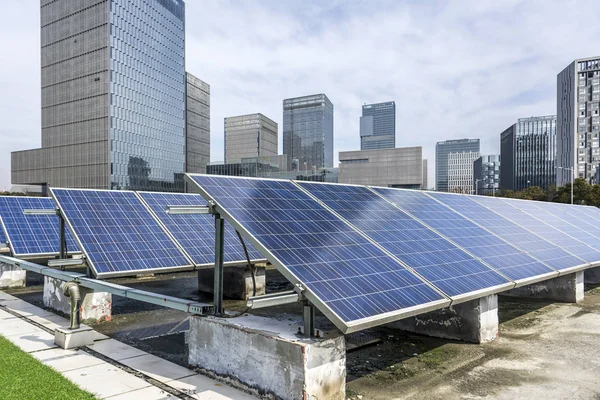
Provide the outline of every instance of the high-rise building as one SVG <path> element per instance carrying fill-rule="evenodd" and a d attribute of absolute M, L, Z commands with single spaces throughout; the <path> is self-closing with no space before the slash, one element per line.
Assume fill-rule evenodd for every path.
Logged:
<path fill-rule="evenodd" d="M 501 133 L 500 138 L 500 155 L 501 159 L 500 190 L 507 190 L 520 191 L 530 186 L 538 186 L 545 190 L 556 182 L 555 162 L 557 154 L 556 135 L 557 117 L 553 115 L 536 117 L 522 118 Z"/>
<path fill-rule="evenodd" d="M 339 152 L 339 183 L 343 183 L 413 189 L 425 189 L 423 181 L 424 177 L 423 168 L 425 164 L 422 155 L 422 147 L 409 147 L 403 148 Z"/>
<path fill-rule="evenodd" d="M 103 0 L 93 1 L 67 0 L 41 0 L 42 148 L 12 153 L 12 183 L 51 185 L 55 187 L 74 187 L 112 189 L 136 189 L 170 191 L 183 190 L 183 175 L 186 162 L 185 140 L 186 86 L 185 63 L 185 5 L 183 0 Z"/>
<path fill-rule="evenodd" d="M 422 185 L 422 189 L 428 189 L 428 174 L 427 159 L 423 159 L 423 174 Z"/>
<path fill-rule="evenodd" d="M 360 128 L 361 150 L 371 150 L 378 149 L 395 148 L 395 101 L 371 104 L 366 104 L 362 106 L 362 115 L 360 119 Z"/>
<path fill-rule="evenodd" d="M 480 157 L 480 152 L 454 152 L 448 154 L 448 192 L 455 193 L 471 194 L 475 192 L 473 173 L 474 165 L 474 161 Z"/>
<path fill-rule="evenodd" d="M 499 155 L 483 155 L 474 161 L 473 168 L 473 186 L 475 189 L 475 194 L 480 195 L 495 195 L 499 188 L 500 184 L 500 172 L 501 164 Z"/>
<path fill-rule="evenodd" d="M 600 57 L 576 59 L 557 76 L 557 136 L 556 181 L 557 185 L 562 186 L 571 181 L 573 168 L 575 177 L 584 178 L 591 183 L 600 183 L 597 178 L 600 173 L 600 146 L 599 142 L 600 126 Z"/>
<path fill-rule="evenodd" d="M 259 113 L 224 118 L 225 146 L 225 163 L 237 163 L 246 158 L 253 158 L 277 156 L 278 144 L 278 124 L 260 113 Z"/>
<path fill-rule="evenodd" d="M 206 167 L 210 160 L 210 86 L 206 83 L 189 73 L 186 73 L 186 166 L 185 171 L 192 173 L 206 173 Z"/>
<path fill-rule="evenodd" d="M 448 192 L 448 156 L 450 153 L 463 152 L 480 152 L 480 139 L 458 139 L 456 140 L 450 140 L 438 142 L 436 145 L 436 191 Z"/>
<path fill-rule="evenodd" d="M 283 100 L 283 151 L 300 170 L 325 167 L 329 168 L 333 167 L 333 105 L 324 93 Z"/>

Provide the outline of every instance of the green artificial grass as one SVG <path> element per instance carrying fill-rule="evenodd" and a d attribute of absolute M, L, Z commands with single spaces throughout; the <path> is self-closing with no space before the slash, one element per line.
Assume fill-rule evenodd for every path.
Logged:
<path fill-rule="evenodd" d="M 0 400 L 24 400 L 33 399 L 37 400 L 96 399 L 93 395 L 81 389 L 53 369 L 44 365 L 32 356 L 24 352 L 0 335 Z"/>

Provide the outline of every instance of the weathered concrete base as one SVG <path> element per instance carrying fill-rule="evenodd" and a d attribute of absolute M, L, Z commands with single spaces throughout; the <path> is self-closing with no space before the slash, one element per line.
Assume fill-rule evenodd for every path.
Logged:
<path fill-rule="evenodd" d="M 26 283 L 26 271 L 20 268 L 13 265 L 2 262 L 0 262 L 0 289 L 25 287 Z"/>
<path fill-rule="evenodd" d="M 84 325 L 80 325 L 81 328 L 72 330 L 68 327 L 60 327 L 55 330 L 55 344 L 64 349 L 70 349 L 89 345 L 94 343 L 94 332 L 91 327 Z"/>
<path fill-rule="evenodd" d="M 495 340 L 498 335 L 498 300 L 497 295 L 492 295 L 460 304 L 439 310 L 404 319 L 387 325 L 389 327 L 430 336 L 459 340 L 476 343 L 481 343 Z"/>
<path fill-rule="evenodd" d="M 246 315 L 231 319 L 191 316 L 189 335 L 189 364 L 238 381 L 263 393 L 267 393 L 283 399 L 345 399 L 346 368 L 345 338 L 338 333 L 327 335 L 321 339 L 307 339 L 296 335 L 298 326 L 303 323 L 300 319 L 297 324 L 256 316 Z"/>
<path fill-rule="evenodd" d="M 587 284 L 600 284 L 600 267 L 595 267 L 597 268 L 591 268 L 584 271 L 584 283 Z"/>
<path fill-rule="evenodd" d="M 584 272 L 580 271 L 575 273 L 565 275 L 552 279 L 521 287 L 502 293 L 504 295 L 518 297 L 525 297 L 550 300 L 569 303 L 575 303 L 583 300 L 584 296 Z"/>
<path fill-rule="evenodd" d="M 226 266 L 224 269 L 224 297 L 231 299 L 239 299 L 244 300 L 253 295 L 253 285 L 251 271 L 247 266 Z M 213 293 L 214 289 L 214 268 L 198 269 L 198 290 L 202 292 Z M 256 296 L 265 295 L 265 288 L 266 284 L 265 271 L 265 267 L 256 267 L 255 277 L 256 285 Z"/>
<path fill-rule="evenodd" d="M 80 313 L 82 322 L 86 321 L 93 322 L 110 321 L 112 314 L 112 294 L 104 292 L 96 292 L 88 288 L 80 287 L 81 299 Z M 64 296 L 63 287 L 66 282 L 45 276 L 44 279 L 44 289 L 43 298 L 44 306 L 70 316 L 70 298 Z"/>

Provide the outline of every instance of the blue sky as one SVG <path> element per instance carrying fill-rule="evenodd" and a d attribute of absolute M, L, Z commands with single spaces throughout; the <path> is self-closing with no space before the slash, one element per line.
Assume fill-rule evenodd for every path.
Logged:
<path fill-rule="evenodd" d="M 280 146 L 283 98 L 324 92 L 334 104 L 335 159 L 338 151 L 359 149 L 359 119 L 362 103 L 395 100 L 397 108 L 397 147 L 421 145 L 429 162 L 429 184 L 434 185 L 434 146 L 437 141 L 456 138 L 482 138 L 482 153 L 491 154 L 499 152 L 499 134 L 519 117 L 556 114 L 556 75 L 575 58 L 600 55 L 598 14 L 596 1 L 507 0 L 497 1 L 386 1 L 380 0 L 357 1 L 187 0 L 187 70 L 211 85 L 211 160 L 223 160 L 223 117 L 259 111 L 280 124 Z M 0 189 L 10 189 L 10 151 L 38 147 L 40 143 L 40 89 L 39 0 L 4 3 L 0 23 L 0 52 L 3 56 L 0 71 Z"/>

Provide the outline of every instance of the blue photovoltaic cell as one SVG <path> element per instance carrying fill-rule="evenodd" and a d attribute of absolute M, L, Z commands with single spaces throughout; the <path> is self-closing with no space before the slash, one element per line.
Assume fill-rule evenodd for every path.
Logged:
<path fill-rule="evenodd" d="M 0 217 L 5 230 L 5 240 L 9 241 L 12 254 L 16 257 L 22 257 L 40 255 L 57 255 L 60 251 L 60 240 L 59 217 L 55 215 L 24 215 L 23 211 L 27 209 L 43 209 L 56 210 L 56 205 L 52 199 L 43 197 L 0 196 Z M 70 232 L 66 231 L 67 249 L 68 253 L 79 252 L 79 249 Z"/>
<path fill-rule="evenodd" d="M 530 202 L 544 212 L 549 213 L 553 216 L 562 220 L 561 225 L 565 227 L 565 232 L 588 244 L 593 247 L 600 243 L 600 227 L 597 220 L 589 215 L 589 211 L 586 211 L 587 206 L 575 205 L 568 205 L 559 203 L 543 202 Z M 539 214 L 538 210 L 535 211 Z"/>
<path fill-rule="evenodd" d="M 292 274 L 317 298 L 332 311 L 346 324 L 362 319 L 440 300 L 444 298 L 423 281 L 306 194 L 289 181 L 264 180 L 198 175 L 190 175 L 200 188 L 231 216 L 271 254 L 270 261 Z"/>
<path fill-rule="evenodd" d="M 194 262 L 199 265 L 208 264 L 214 264 L 215 246 L 215 216 L 208 214 L 171 215 L 166 213 L 166 206 L 170 205 L 177 206 L 206 206 L 207 202 L 203 197 L 197 194 L 145 192 L 137 192 L 140 196 Z M 239 239 L 233 227 L 225 222 L 224 253 L 224 262 L 246 262 L 246 257 Z M 245 243 L 251 260 L 265 259 L 250 244 Z"/>
<path fill-rule="evenodd" d="M 542 237 L 553 244 L 580 258 L 586 262 L 594 262 L 600 259 L 600 252 L 563 232 L 557 226 L 556 228 L 545 222 L 545 216 L 542 215 L 543 221 L 537 218 L 532 215 L 512 206 L 512 202 L 508 202 L 504 199 L 485 197 L 487 196 L 472 196 L 471 199 L 479 204 L 485 206 L 516 224 Z M 526 203 L 525 200 L 520 202 Z"/>
<path fill-rule="evenodd" d="M 379 244 L 449 296 L 456 296 L 508 283 L 509 281 L 467 253 L 365 187 L 348 185 L 296 182 L 302 187 Z"/>
<path fill-rule="evenodd" d="M 193 268 L 190 262 L 167 234 L 134 192 L 126 191 L 113 191 L 66 189 L 50 189 L 67 222 L 78 238 L 91 267 L 99 277 L 134 274 L 141 272 L 160 272 L 160 270 L 189 269 Z"/>
<path fill-rule="evenodd" d="M 432 197 L 459 212 L 466 217 L 490 230 L 494 234 L 557 270 L 561 270 L 584 264 L 583 260 L 567 252 L 558 246 L 531 232 L 505 218 L 482 205 L 472 200 L 471 196 L 458 195 L 438 192 L 429 192 L 426 194 Z"/>
<path fill-rule="evenodd" d="M 419 191 L 395 189 L 372 188 L 378 193 L 433 229 L 463 248 L 512 280 L 517 280 L 529 278 L 554 271 L 553 270 L 469 220 L 434 199 Z"/>

